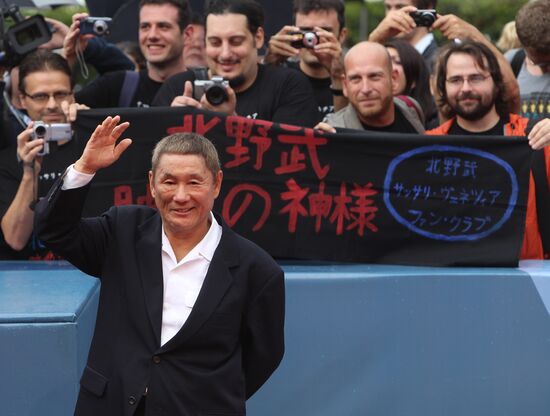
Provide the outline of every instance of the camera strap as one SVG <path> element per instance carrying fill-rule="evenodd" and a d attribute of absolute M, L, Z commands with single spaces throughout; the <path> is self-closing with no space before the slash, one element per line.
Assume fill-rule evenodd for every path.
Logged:
<path fill-rule="evenodd" d="M 123 108 L 130 107 L 130 104 L 136 92 L 139 80 L 139 73 L 135 71 L 126 70 L 125 72 L 123 84 L 120 93 L 119 97 L 118 106 Z"/>

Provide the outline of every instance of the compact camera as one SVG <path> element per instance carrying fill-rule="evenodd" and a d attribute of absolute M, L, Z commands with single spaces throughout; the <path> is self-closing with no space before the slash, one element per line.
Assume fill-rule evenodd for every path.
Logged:
<path fill-rule="evenodd" d="M 307 48 L 311 49 L 321 41 L 318 36 L 315 32 L 311 31 L 299 31 L 297 32 L 291 32 L 290 35 L 300 35 L 300 39 L 291 42 L 291 46 L 295 48 Z"/>
<path fill-rule="evenodd" d="M 226 89 L 229 85 L 229 82 L 225 80 L 220 76 L 214 76 L 209 80 L 194 80 L 194 98 L 199 101 L 204 93 L 208 102 L 213 105 L 219 105 L 228 100 L 228 95 Z"/>
<path fill-rule="evenodd" d="M 51 153 L 50 152 L 49 142 L 68 141 L 72 139 L 72 131 L 70 123 L 45 123 L 40 121 L 36 121 L 33 126 L 32 139 L 44 139 L 44 143 L 43 150 L 37 154 L 41 156 Z"/>
<path fill-rule="evenodd" d="M 41 45 L 48 42 L 52 36 L 52 32 L 42 15 L 35 15 L 25 19 L 20 12 L 18 6 L 12 5 L 7 8 L 0 8 L 0 64 L 10 67 L 17 66 L 27 54 L 35 50 Z M 5 20 L 10 17 L 15 22 L 4 32 L 6 26 Z"/>
<path fill-rule="evenodd" d="M 436 10 L 432 9 L 419 9 L 419 10 L 409 13 L 415 22 L 417 26 L 430 27 L 435 21 L 437 17 Z"/>
<path fill-rule="evenodd" d="M 91 34 L 98 36 L 105 36 L 110 34 L 109 27 L 112 21 L 112 19 L 108 17 L 89 17 L 82 20 L 80 24 L 80 35 Z"/>

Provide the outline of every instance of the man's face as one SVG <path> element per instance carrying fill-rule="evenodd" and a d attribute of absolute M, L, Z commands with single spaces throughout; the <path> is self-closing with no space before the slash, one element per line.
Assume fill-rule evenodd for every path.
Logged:
<path fill-rule="evenodd" d="M 149 173 L 149 180 L 151 192 L 163 221 L 164 228 L 168 237 L 191 239 L 201 239 L 207 232 L 209 225 L 209 214 L 219 193 L 222 180 L 222 174 L 220 170 L 215 177 L 207 168 L 204 158 L 198 155 L 166 153 L 161 156 L 155 171 Z"/>
<path fill-rule="evenodd" d="M 187 67 L 207 67 L 205 51 L 205 31 L 204 26 L 195 24 L 189 25 L 192 29 L 190 35 L 186 37 L 184 44 L 184 62 Z"/>
<path fill-rule="evenodd" d="M 161 5 L 145 5 L 140 9 L 139 40 L 140 48 L 147 62 L 155 66 L 166 66 L 180 59 L 183 53 L 184 33 L 179 27 L 178 22 L 178 10 L 175 6 L 168 4 Z"/>
<path fill-rule="evenodd" d="M 23 108 L 26 109 L 29 116 L 33 121 L 43 121 L 49 123 L 66 123 L 66 118 L 61 108 L 62 101 L 66 101 L 70 103 L 74 103 L 70 79 L 68 75 L 60 71 L 48 71 L 33 72 L 27 75 L 24 81 L 25 92 L 19 94 Z"/>
<path fill-rule="evenodd" d="M 496 87 L 492 78 L 489 72 L 479 67 L 471 55 L 463 53 L 454 53 L 449 58 L 447 62 L 446 93 L 448 103 L 458 116 L 471 121 L 475 121 L 479 120 L 489 113 L 494 107 L 495 98 L 497 93 Z"/>
<path fill-rule="evenodd" d="M 391 11 L 398 10 L 406 6 L 410 6 L 411 5 L 415 6 L 415 4 L 413 0 L 384 0 L 384 5 L 386 14 Z"/>
<path fill-rule="evenodd" d="M 538 52 L 532 48 L 525 48 L 528 59 L 530 59 L 533 64 L 538 66 L 543 73 L 550 73 L 550 54 L 542 54 Z"/>
<path fill-rule="evenodd" d="M 246 15 L 229 13 L 221 15 L 208 14 L 206 21 L 206 51 L 208 66 L 212 75 L 219 75 L 226 79 L 241 78 L 241 84 L 250 84 L 254 81 L 257 71 L 257 62 L 258 56 L 257 49 L 263 45 L 263 29 L 259 28 L 256 34 L 252 34 L 247 27 L 247 19 Z"/>
<path fill-rule="evenodd" d="M 342 43 L 345 38 L 345 34 L 340 29 L 337 12 L 334 10 L 316 10 L 305 14 L 298 12 L 295 17 L 295 25 L 305 31 L 313 31 L 315 27 L 320 27 L 327 31 L 332 32 Z M 305 48 L 300 49 L 300 60 L 306 64 L 315 67 L 320 66 L 319 61 L 311 49 Z"/>
<path fill-rule="evenodd" d="M 353 57 L 348 57 L 345 61 L 345 66 L 346 74 L 344 80 L 344 94 L 356 110 L 362 122 L 372 125 L 377 125 L 379 121 L 386 119 L 390 110 L 393 98 L 392 89 L 392 81 L 397 77 L 397 71 L 392 71 L 389 67 L 387 60 L 379 56 L 369 56 L 354 54 Z"/>

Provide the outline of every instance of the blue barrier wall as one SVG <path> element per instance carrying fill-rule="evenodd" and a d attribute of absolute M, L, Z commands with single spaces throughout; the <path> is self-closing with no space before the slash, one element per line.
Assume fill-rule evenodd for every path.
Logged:
<path fill-rule="evenodd" d="M 550 262 L 521 262 L 519 269 L 422 268 L 373 265 L 285 265 L 287 287 L 286 354 L 281 366 L 269 381 L 248 403 L 248 414 L 252 416 L 358 416 L 523 415 L 546 416 L 550 415 L 550 299 Z M 28 263 L 24 263 L 26 270 L 0 266 L 0 401 L 14 405 L 0 411 L 2 415 L 64 416 L 70 415 L 82 361 L 62 360 L 87 347 L 91 335 L 89 317 L 97 292 L 97 281 L 65 266 L 36 266 L 39 270 L 28 269 Z M 65 315 L 58 311 L 74 309 L 73 318 L 54 325 L 50 321 L 33 323 L 25 338 L 9 326 L 27 327 L 29 322 L 9 323 L 28 307 L 35 316 L 56 320 Z M 58 329 L 76 321 L 75 341 Z M 88 329 L 79 331 L 79 321 L 86 321 Z M 37 311 L 40 304 L 46 305 L 45 312 Z M 89 306 L 74 307 L 79 303 Z M 53 339 L 52 332 L 59 332 Z"/>

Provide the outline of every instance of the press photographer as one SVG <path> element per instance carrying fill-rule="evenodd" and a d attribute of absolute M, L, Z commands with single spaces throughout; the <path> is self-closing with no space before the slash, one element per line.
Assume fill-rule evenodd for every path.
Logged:
<path fill-rule="evenodd" d="M 0 222 L 3 238 L 0 242 L 0 259 L 9 259 L 50 258 L 43 246 L 33 236 L 34 204 L 38 197 L 45 195 L 54 180 L 59 177 L 80 152 L 77 142 L 73 139 L 69 121 L 75 120 L 77 110 L 85 107 L 74 103 L 73 88 L 70 70 L 65 59 L 59 55 L 46 50 L 41 49 L 27 55 L 22 61 L 19 67 L 19 99 L 29 118 L 33 120 L 25 130 L 17 136 L 17 144 L 3 150 L 0 154 Z"/>
<path fill-rule="evenodd" d="M 236 114 L 247 117 L 305 126 L 313 127 L 319 118 L 311 87 L 304 75 L 290 69 L 258 64 L 258 51 L 264 44 L 264 15 L 261 6 L 253 0 L 215 0 L 208 3 L 206 13 L 206 51 L 208 68 L 203 74 L 190 70 L 173 76 L 164 83 L 153 101 L 154 106 L 191 106 L 232 115 Z M 207 98 L 212 95 L 211 88 L 218 94 L 213 102 Z"/>

